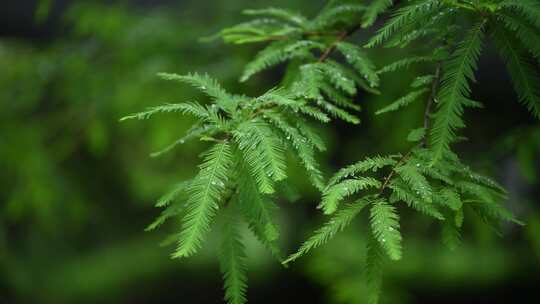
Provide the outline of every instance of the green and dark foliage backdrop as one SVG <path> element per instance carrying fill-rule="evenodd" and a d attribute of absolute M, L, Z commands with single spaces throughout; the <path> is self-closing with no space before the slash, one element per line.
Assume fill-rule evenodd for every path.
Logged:
<path fill-rule="evenodd" d="M 178 182 L 193 176 L 206 143 L 194 141 L 156 159 L 148 156 L 178 138 L 195 121 L 185 116 L 165 115 L 150 122 L 118 123 L 122 116 L 154 105 L 205 98 L 187 86 L 158 79 L 156 72 L 209 73 L 231 92 L 259 96 L 282 79 L 284 65 L 256 75 L 248 82 L 237 82 L 244 66 L 259 48 L 223 44 L 219 41 L 200 42 L 223 28 L 247 19 L 239 13 L 245 8 L 284 7 L 312 16 L 323 7 L 324 1 L 212 0 L 109 1 L 25 0 L 0 3 L 0 303 L 222 303 L 222 284 L 215 255 L 217 233 L 211 234 L 198 255 L 182 260 L 170 259 L 172 248 L 158 246 L 180 223 L 176 219 L 167 224 L 169 229 L 143 232 L 158 214 L 154 201 Z M 384 303 L 538 303 L 537 285 L 540 275 L 540 124 L 518 102 L 509 78 L 492 45 L 487 45 L 479 62 L 478 82 L 472 85 L 473 99 L 483 102 L 486 108 L 466 111 L 464 135 L 470 139 L 454 147 L 467 164 L 478 171 L 495 177 L 509 192 L 509 199 L 503 204 L 527 225 L 503 225 L 501 237 L 471 214 L 464 228 L 463 244 L 452 252 L 440 244 L 439 230 L 423 217 L 408 212 L 401 217 L 404 245 L 403 260 L 385 265 Z M 322 248 L 284 269 L 253 237 L 246 233 L 250 285 L 248 296 L 251 303 L 362 303 L 362 266 L 367 223 L 358 221 Z M 385 94 L 362 96 L 361 124 L 353 125 L 337 121 L 316 130 L 327 143 L 327 151 L 318 155 L 325 176 L 367 156 L 407 150 L 407 131 L 418 126 L 424 105 L 416 103 L 400 113 L 374 117 L 373 112 L 403 95 L 418 70 L 412 69 L 382 77 L 380 90 Z M 315 208 L 321 199 L 318 190 L 310 185 L 300 170 L 290 170 L 289 179 L 298 186 L 298 198 L 295 202 L 277 201 L 282 247 L 292 253 L 324 220 Z M 369 54 L 380 66 L 413 51 L 415 47 L 398 50 L 379 48 Z M 352 41 L 367 41 L 369 30 L 351 37 Z"/>

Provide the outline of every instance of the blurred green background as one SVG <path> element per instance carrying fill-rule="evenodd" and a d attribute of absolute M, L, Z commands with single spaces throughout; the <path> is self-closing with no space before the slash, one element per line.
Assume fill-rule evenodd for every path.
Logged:
<path fill-rule="evenodd" d="M 0 303 L 221 303 L 222 293 L 212 237 L 199 255 L 188 260 L 170 260 L 171 247 L 159 247 L 159 243 L 180 226 L 174 221 L 155 233 L 143 230 L 160 211 L 152 207 L 156 199 L 175 183 L 193 175 L 205 143 L 191 142 L 158 159 L 147 156 L 181 136 L 193 121 L 184 116 L 165 115 L 151 121 L 118 123 L 120 117 L 160 103 L 205 99 L 187 86 L 158 80 L 156 72 L 206 72 L 220 80 L 229 91 L 256 95 L 279 83 L 284 67 L 275 68 L 242 85 L 237 80 L 244 65 L 261 45 L 245 47 L 225 45 L 218 41 L 200 44 L 199 39 L 242 20 L 241 9 L 282 6 L 313 15 L 323 6 L 323 1 L 248 0 L 72 1 L 62 0 L 5 1 L 0 6 Z M 485 109 L 467 112 L 468 127 L 464 134 L 471 139 L 456 148 L 474 169 L 492 175 L 510 191 L 510 199 L 503 204 L 527 224 L 523 227 L 508 224 L 500 237 L 472 214 L 467 214 L 463 246 L 451 252 L 440 243 L 440 230 L 432 221 L 411 213 L 403 212 L 404 260 L 387 265 L 382 303 L 539 303 L 536 287 L 540 281 L 540 127 L 517 102 L 503 65 L 488 45 L 474 89 L 474 97 L 485 104 Z M 366 221 L 365 217 L 326 246 L 284 270 L 255 240 L 247 235 L 250 267 L 248 296 L 251 303 L 365 303 L 361 276 Z M 318 126 L 330 149 L 319 157 L 328 176 L 340 167 L 368 155 L 400 152 L 407 149 L 406 133 L 421 124 L 422 107 L 420 103 L 399 114 L 373 117 L 374 111 L 403 94 L 415 74 L 423 71 L 411 69 L 406 72 L 384 77 L 381 97 L 360 96 L 357 101 L 363 105 L 362 124 L 354 126 L 338 122 Z M 291 167 L 291 183 L 297 187 L 301 198 L 293 204 L 279 199 L 283 246 L 290 253 L 324 219 L 315 209 L 319 194 Z M 380 66 L 411 50 L 375 50 L 370 53 Z M 352 38 L 361 42 L 371 33 L 365 31 Z"/>

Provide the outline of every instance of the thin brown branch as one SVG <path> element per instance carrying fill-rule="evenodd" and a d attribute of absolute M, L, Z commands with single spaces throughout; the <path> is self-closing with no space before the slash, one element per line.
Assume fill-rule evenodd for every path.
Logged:
<path fill-rule="evenodd" d="M 413 146 L 405 155 L 404 155 L 399 159 L 397 163 L 393 166 L 391 171 L 384 179 L 384 181 L 382 185 L 379 190 L 378 196 L 380 196 L 387 187 L 392 178 L 395 174 L 395 169 L 405 162 L 410 156 L 415 148 L 419 147 L 421 144 Z"/>
<path fill-rule="evenodd" d="M 318 60 L 318 62 L 322 62 L 324 61 L 330 56 L 337 46 L 337 44 L 341 42 L 358 30 L 360 29 L 360 26 L 358 25 L 346 31 L 341 32 L 339 36 L 336 39 L 323 53 Z"/>
<path fill-rule="evenodd" d="M 379 190 L 378 196 L 379 195 L 380 196 L 388 185 L 392 177 L 394 176 L 395 172 L 395 168 L 399 166 L 405 161 L 407 160 L 412 152 L 412 148 L 411 150 L 400 158 L 394 167 L 392 167 L 392 169 L 390 173 L 386 176 L 382 185 Z"/>

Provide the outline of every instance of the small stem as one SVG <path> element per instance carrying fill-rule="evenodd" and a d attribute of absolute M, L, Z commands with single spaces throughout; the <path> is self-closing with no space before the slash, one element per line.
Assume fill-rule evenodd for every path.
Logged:
<path fill-rule="evenodd" d="M 395 174 L 395 169 L 405 162 L 410 156 L 412 154 L 413 150 L 419 146 L 421 146 L 421 144 L 413 146 L 405 155 L 404 155 L 399 159 L 397 163 L 393 166 L 391 171 L 384 179 L 384 181 L 382 185 L 379 190 L 378 196 L 381 196 L 383 192 L 388 185 L 392 178 Z"/>
<path fill-rule="evenodd" d="M 338 43 L 339 43 L 355 32 L 359 29 L 360 29 L 360 26 L 356 26 L 346 31 L 341 32 L 341 33 L 337 38 L 324 52 L 320 57 L 318 61 L 319 62 L 324 62 L 331 54 L 335 49 L 336 48 Z"/>
<path fill-rule="evenodd" d="M 428 139 L 427 137 L 429 132 L 430 126 L 430 119 L 432 106 L 436 98 L 436 96 L 440 82 L 442 73 L 442 63 L 439 61 L 436 66 L 435 77 L 432 83 L 431 92 L 425 109 L 424 116 L 424 127 L 425 133 L 424 138 L 422 142 L 422 147 L 427 147 L 428 143 Z"/>

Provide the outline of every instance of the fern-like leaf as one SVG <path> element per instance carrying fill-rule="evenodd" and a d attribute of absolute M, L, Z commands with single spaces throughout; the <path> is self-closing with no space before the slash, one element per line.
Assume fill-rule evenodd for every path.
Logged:
<path fill-rule="evenodd" d="M 366 259 L 365 264 L 365 268 L 364 273 L 365 273 L 368 292 L 368 304 L 378 304 L 381 292 L 382 287 L 383 275 L 383 266 L 385 257 L 384 254 L 385 254 L 383 249 L 374 237 L 369 237 L 367 245 Z"/>
<path fill-rule="evenodd" d="M 228 304 L 242 304 L 246 303 L 247 278 L 247 260 L 244 247 L 240 238 L 240 222 L 232 212 L 227 212 L 224 217 L 224 222 L 221 228 L 220 233 L 221 240 L 219 250 L 219 265 L 224 279 L 225 299 Z M 227 208 L 232 208 L 235 206 L 230 206 Z"/>
<path fill-rule="evenodd" d="M 433 193 L 430 184 L 421 172 L 419 167 L 423 165 L 419 163 L 414 164 L 410 162 L 405 164 L 396 168 L 395 167 L 395 172 L 409 185 L 412 190 L 424 200 L 430 203 L 432 202 L 432 195 Z"/>
<path fill-rule="evenodd" d="M 314 235 L 309 238 L 306 242 L 304 242 L 297 252 L 289 256 L 283 263 L 286 264 L 291 262 L 299 258 L 307 253 L 311 250 L 316 248 L 326 243 L 337 233 L 341 231 L 350 224 L 353 219 L 360 213 L 362 209 L 370 203 L 369 199 L 365 198 L 347 205 L 332 216 L 330 220 L 325 223 L 322 227 L 315 231 Z"/>
<path fill-rule="evenodd" d="M 375 66 L 362 50 L 357 46 L 353 44 L 345 42 L 339 42 L 336 46 L 339 51 L 344 55 L 346 59 L 369 83 L 371 87 L 376 87 L 379 83 L 379 77 L 375 71 Z"/>
<path fill-rule="evenodd" d="M 361 190 L 369 188 L 377 188 L 381 186 L 380 182 L 374 178 L 368 177 L 360 177 L 353 179 L 347 179 L 324 190 L 322 201 L 319 206 L 325 214 L 332 214 L 337 210 L 339 202 L 344 198 L 352 195 L 357 193 Z"/>
<path fill-rule="evenodd" d="M 456 225 L 454 221 L 447 219 L 447 220 L 443 222 L 442 231 L 442 238 L 443 244 L 447 246 L 450 250 L 454 250 L 458 248 L 461 243 L 461 233 L 460 228 Z"/>
<path fill-rule="evenodd" d="M 391 201 L 401 201 L 405 202 L 408 206 L 424 214 L 432 217 L 439 220 L 444 220 L 444 216 L 432 202 L 427 201 L 419 195 L 410 190 L 410 187 L 407 187 L 403 181 L 394 181 L 388 186 L 393 190 L 391 198 Z"/>
<path fill-rule="evenodd" d="M 267 113 L 266 116 L 271 122 L 285 134 L 286 140 L 290 142 L 307 171 L 309 178 L 315 187 L 320 190 L 324 188 L 322 175 L 314 155 L 314 148 L 310 144 L 297 129 L 293 127 L 279 115 L 275 113 Z"/>
<path fill-rule="evenodd" d="M 273 43 L 258 53 L 254 59 L 247 64 L 240 79 L 242 82 L 246 81 L 255 74 L 278 64 L 294 58 L 304 58 L 312 56 L 310 52 L 311 49 L 325 49 L 324 45 L 317 42 L 306 40 L 302 40 L 298 41 L 279 41 Z"/>
<path fill-rule="evenodd" d="M 535 117 L 540 119 L 540 79 L 537 74 L 535 68 L 532 64 L 528 63 L 524 56 L 522 51 L 517 47 L 515 42 L 505 29 L 497 26 L 494 35 L 496 44 L 501 56 L 505 61 L 514 86 L 520 100 Z"/>
<path fill-rule="evenodd" d="M 513 11 L 521 15 L 534 24 L 537 28 L 540 27 L 540 4 L 535 0 L 504 0 L 499 5 L 500 8 L 508 10 Z"/>
<path fill-rule="evenodd" d="M 387 65 L 383 67 L 376 72 L 379 74 L 381 74 L 389 72 L 394 72 L 398 70 L 405 69 L 409 68 L 411 65 L 419 63 L 432 62 L 433 60 L 434 59 L 428 56 L 412 56 L 414 57 L 409 57 L 398 60 Z"/>
<path fill-rule="evenodd" d="M 206 119 L 210 116 L 209 112 L 206 108 L 199 104 L 194 102 L 192 103 L 187 103 L 167 104 L 150 108 L 146 111 L 141 112 L 126 116 L 120 119 L 120 121 L 131 120 L 131 119 L 144 120 L 151 118 L 154 115 L 160 113 L 170 113 L 179 112 L 185 114 L 190 114 L 194 116 L 202 119 Z"/>
<path fill-rule="evenodd" d="M 415 101 L 420 97 L 425 94 L 430 90 L 426 88 L 427 89 L 416 90 L 418 91 L 413 91 L 390 104 L 375 112 L 376 115 L 378 115 L 386 113 L 395 111 L 410 104 Z"/>
<path fill-rule="evenodd" d="M 374 201 L 370 211 L 370 219 L 371 227 L 374 237 L 392 260 L 397 260 L 401 259 L 402 251 L 400 228 L 399 223 L 399 217 L 394 207 L 383 200 Z"/>
<path fill-rule="evenodd" d="M 378 31 L 376 35 L 372 37 L 366 45 L 366 47 L 374 47 L 384 42 L 397 31 L 405 25 L 417 19 L 424 18 L 433 14 L 439 10 L 440 6 L 440 1 L 436 0 L 421 0 L 419 1 L 415 1 L 411 4 L 397 10 L 389 21 Z"/>
<path fill-rule="evenodd" d="M 373 0 L 367 8 L 367 9 L 363 17 L 365 19 L 362 23 L 362 28 L 366 28 L 372 25 L 380 14 L 387 10 L 388 8 L 392 6 L 393 2 L 392 0 Z"/>
<path fill-rule="evenodd" d="M 361 161 L 348 166 L 338 171 L 329 181 L 328 185 L 330 186 L 335 184 L 345 178 L 353 176 L 357 174 L 365 172 L 370 170 L 373 172 L 375 172 L 381 168 L 388 166 L 395 165 L 397 160 L 394 160 L 394 156 L 375 156 L 370 158 L 368 157 Z"/>
<path fill-rule="evenodd" d="M 260 242 L 264 244 L 278 260 L 282 260 L 281 252 L 278 246 L 277 241 L 279 237 L 279 231 L 274 221 L 273 216 L 274 212 L 277 208 L 268 198 L 260 194 L 254 181 L 248 169 L 243 166 L 240 169 L 238 179 L 238 201 L 240 209 L 249 225 L 250 229 Z"/>
<path fill-rule="evenodd" d="M 260 191 L 264 193 L 274 193 L 273 182 L 283 180 L 286 176 L 285 169 L 286 169 L 283 146 L 279 138 L 272 131 L 268 124 L 258 119 L 251 120 L 240 124 L 234 133 L 234 137 L 239 147 L 243 154 L 246 163 L 250 166 L 252 174 L 259 186 Z"/>
<path fill-rule="evenodd" d="M 178 247 L 173 254 L 173 258 L 188 257 L 196 253 L 200 246 L 205 234 L 209 231 L 211 222 L 219 206 L 218 204 L 225 190 L 225 183 L 228 178 L 228 173 L 232 165 L 232 161 L 231 146 L 226 142 L 215 144 L 206 154 L 203 162 L 200 166 L 200 171 L 190 184 L 188 188 L 189 198 L 187 202 L 187 212 L 182 221 L 182 229 L 179 235 Z"/>
<path fill-rule="evenodd" d="M 515 33 L 515 36 L 528 51 L 538 60 L 540 60 L 540 36 L 539 32 L 523 20 L 516 17 L 517 16 L 501 14 L 499 17 L 503 22 L 504 26 Z"/>
<path fill-rule="evenodd" d="M 484 21 L 481 21 L 471 28 L 455 52 L 452 59 L 447 62 L 443 67 L 444 75 L 439 93 L 437 98 L 438 102 L 437 112 L 435 113 L 434 122 L 431 134 L 432 140 L 433 157 L 434 162 L 440 159 L 445 151 L 449 150 L 450 143 L 455 140 L 456 136 L 455 131 L 459 128 L 463 127 L 464 123 L 461 117 L 465 106 L 478 106 L 478 104 L 468 98 L 470 94 L 470 89 L 469 80 L 475 81 L 474 73 L 477 66 L 477 61 L 480 54 L 483 35 Z"/>
<path fill-rule="evenodd" d="M 249 9 L 242 11 L 246 15 L 259 16 L 263 16 L 270 17 L 283 20 L 299 26 L 304 26 L 307 21 L 306 17 L 296 12 L 281 8 L 269 7 L 271 8 L 259 9 Z"/>

